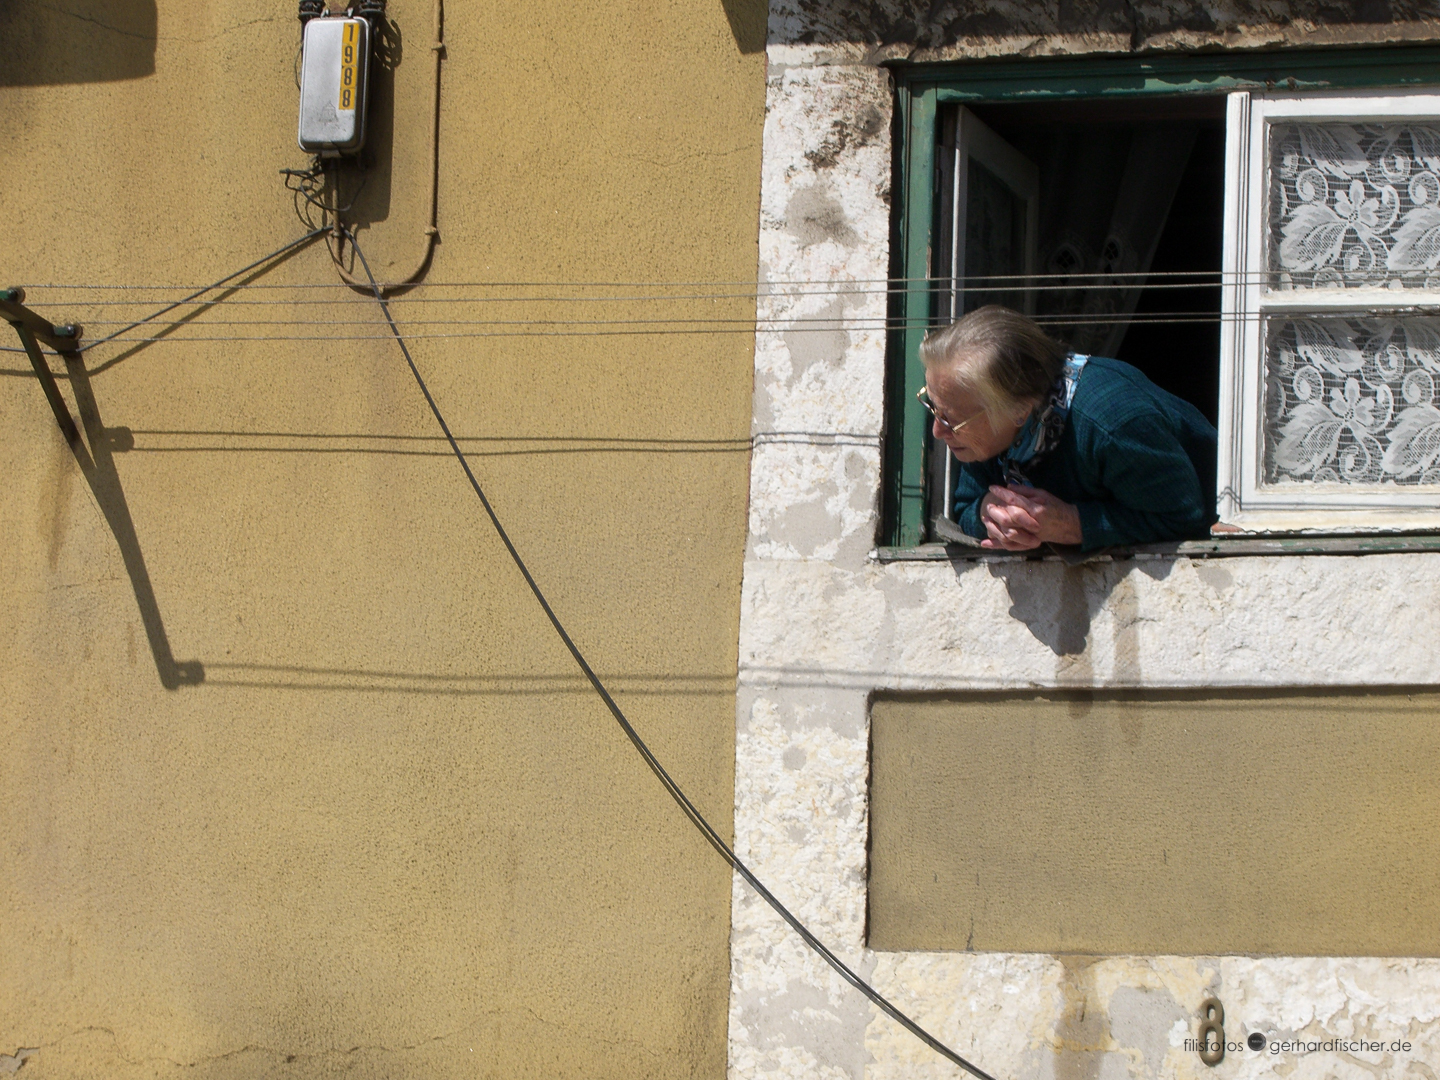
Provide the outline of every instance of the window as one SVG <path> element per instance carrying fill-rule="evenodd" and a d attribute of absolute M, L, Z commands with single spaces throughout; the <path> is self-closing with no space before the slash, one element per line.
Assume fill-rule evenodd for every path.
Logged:
<path fill-rule="evenodd" d="M 933 536 L 935 518 L 949 515 L 950 455 L 935 450 L 914 393 L 924 381 L 917 348 L 926 331 L 988 301 L 1027 311 L 1080 351 L 1114 356 L 1139 366 L 1155 383 L 1195 403 L 1221 430 L 1217 496 L 1222 530 L 1261 532 L 1344 532 L 1440 528 L 1440 94 L 1440 49 L 1392 48 L 1302 53 L 980 63 L 896 70 L 904 145 L 897 159 L 897 230 L 891 267 L 904 286 L 893 293 L 883 542 L 908 547 Z"/>
<path fill-rule="evenodd" d="M 1154 382 L 1198 405 L 1214 424 L 1218 409 L 1220 290 L 1225 101 L 1216 94 L 1183 98 L 1157 95 L 1141 102 L 1055 101 L 940 106 L 937 169 L 940 195 L 936 224 L 938 321 L 943 322 L 987 303 L 1000 303 L 1031 315 L 1080 352 L 1121 358 L 1142 369 Z M 950 517 L 954 459 L 933 442 L 930 446 L 930 517 Z"/>
<path fill-rule="evenodd" d="M 1440 359 L 1440 95 L 1377 93 L 1345 96 L 1253 95 L 1243 92 L 1230 95 L 1227 190 L 1233 193 L 1228 219 L 1222 360 L 1231 400 L 1222 412 L 1221 521 L 1248 529 L 1353 531 L 1363 529 L 1440 526 L 1440 409 L 1436 409 Z"/>

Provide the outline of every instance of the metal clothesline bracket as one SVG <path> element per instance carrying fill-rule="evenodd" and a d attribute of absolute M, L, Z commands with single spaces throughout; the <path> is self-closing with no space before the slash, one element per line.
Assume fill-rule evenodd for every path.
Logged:
<path fill-rule="evenodd" d="M 14 328 L 19 336 L 57 421 L 68 442 L 73 446 L 80 441 L 79 430 L 58 388 L 55 377 L 39 348 L 42 343 L 62 356 L 69 356 L 78 352 L 83 329 L 79 324 L 54 325 L 23 305 L 25 294 L 21 287 L 0 289 L 0 313 Z"/>

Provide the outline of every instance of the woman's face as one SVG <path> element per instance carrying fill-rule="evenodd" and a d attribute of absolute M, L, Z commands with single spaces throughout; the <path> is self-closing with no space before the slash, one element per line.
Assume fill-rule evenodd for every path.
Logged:
<path fill-rule="evenodd" d="M 1017 403 L 1011 415 L 993 424 L 978 398 L 946 377 L 943 369 L 932 367 L 926 371 L 927 394 L 938 415 L 932 422 L 932 431 L 936 439 L 945 443 L 961 462 L 983 461 L 997 456 L 1013 443 L 1032 406 L 1024 402 Z"/>

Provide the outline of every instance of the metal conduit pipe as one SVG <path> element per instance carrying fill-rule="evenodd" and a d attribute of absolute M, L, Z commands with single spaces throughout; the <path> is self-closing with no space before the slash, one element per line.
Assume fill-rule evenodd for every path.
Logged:
<path fill-rule="evenodd" d="M 398 281 L 377 283 L 382 296 L 388 296 L 418 282 L 428 269 L 438 234 L 438 134 L 440 119 L 440 78 L 443 53 L 443 0 L 433 0 L 433 37 L 431 47 L 434 62 L 433 77 L 433 116 L 430 130 L 429 153 L 431 168 L 428 197 L 429 208 L 424 235 L 424 247 L 422 255 L 413 271 Z M 373 295 L 370 283 L 352 276 L 345 268 L 343 261 L 344 247 L 348 231 L 338 217 L 331 231 L 334 244 L 330 251 L 338 273 L 345 283 L 367 295 Z"/>

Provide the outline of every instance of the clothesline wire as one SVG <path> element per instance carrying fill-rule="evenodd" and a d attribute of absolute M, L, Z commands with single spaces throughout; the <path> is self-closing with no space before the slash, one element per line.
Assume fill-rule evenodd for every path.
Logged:
<path fill-rule="evenodd" d="M 416 340 L 571 337 L 651 337 L 773 333 L 881 332 L 906 329 L 903 323 L 877 323 L 870 324 L 845 323 L 826 326 L 779 326 L 772 328 L 748 324 L 731 327 L 620 330 L 612 329 L 595 329 L 564 331 L 477 331 L 454 333 L 410 333 L 409 337 Z M 127 338 L 126 345 L 161 344 L 283 342 L 325 343 L 388 340 L 384 334 L 337 334 L 303 335 L 296 334 L 210 335 L 170 334 L 166 336 Z M 1251 316 L 1223 319 L 1209 314 L 1169 318 L 1129 318 L 1036 320 L 1042 325 L 1062 327 L 1110 326 L 1122 322 L 1132 325 L 1206 325 L 1250 321 L 1261 316 Z M 13 347 L 0 347 L 0 351 L 18 353 L 24 351 Z"/>
<path fill-rule="evenodd" d="M 776 320 L 776 325 L 765 325 L 764 321 L 735 320 L 734 325 L 676 326 L 617 329 L 634 321 L 519 322 L 519 326 L 574 325 L 585 329 L 563 330 L 541 329 L 475 330 L 456 332 L 412 332 L 408 335 L 415 340 L 474 340 L 504 338 L 692 337 L 696 336 L 850 332 L 855 333 L 900 331 L 912 327 L 931 329 L 930 321 L 878 320 L 813 320 L 821 325 L 795 325 L 796 320 Z M 1325 318 L 1326 312 L 1305 311 L 1219 315 L 1212 313 L 1167 313 L 1155 315 L 1089 317 L 1077 316 L 1035 316 L 1037 324 L 1059 330 L 1102 326 L 1220 326 L 1254 322 L 1268 317 L 1271 321 Z M 197 334 L 188 326 L 164 335 L 125 338 L 125 345 L 224 343 L 326 343 L 388 340 L 384 334 L 235 334 Z M 114 334 L 83 347 L 87 351 L 118 336 Z M 22 353 L 24 349 L 0 345 L 0 352 Z M 244 326 L 268 324 L 239 322 L 220 325 Z M 700 320 L 663 320 L 667 322 L 696 322 Z M 1343 317 L 1357 317 L 1347 311 Z"/>
<path fill-rule="evenodd" d="M 761 316 L 741 319 L 678 317 L 615 319 L 476 319 L 414 318 L 403 320 L 412 327 L 523 327 L 519 329 L 472 330 L 456 332 L 412 332 L 411 337 L 429 339 L 643 336 L 687 336 L 781 332 L 886 332 L 933 325 L 931 318 L 876 317 L 847 320 L 809 316 Z M 796 299 L 810 296 L 877 295 L 907 291 L 916 282 L 932 284 L 934 293 L 950 293 L 953 279 L 932 277 L 915 279 L 858 279 L 843 284 L 806 278 L 771 282 L 756 291 L 682 296 L 659 294 L 625 297 L 546 296 L 496 297 L 415 297 L 389 302 L 398 304 L 439 303 L 608 303 L 730 299 Z M 1040 292 L 1070 289 L 1087 280 L 1086 289 L 1191 289 L 1216 287 L 1221 280 L 1270 280 L 1269 272 L 1228 275 L 1210 271 L 1172 271 L 1152 274 L 1136 285 L 1134 274 L 1104 273 L 1061 275 L 980 275 L 958 280 L 970 292 L 1010 292 L 1020 283 Z M 233 281 L 321 235 L 327 230 L 317 227 L 236 271 L 80 347 L 82 352 L 98 348 L 191 302 L 203 308 L 215 302 L 200 299 L 224 286 L 227 306 L 326 302 L 322 300 L 251 300 L 235 295 L 244 290 L 350 289 L 337 283 L 285 284 Z M 1099 312 L 1047 313 L 1033 316 L 1039 324 L 1057 328 L 1126 325 L 1215 325 L 1261 318 L 1260 313 L 1222 314 L 1213 312 L 1171 311 L 1128 315 Z M 266 334 L 210 335 L 193 332 L 202 325 L 190 321 L 170 323 L 161 335 L 127 338 L 126 344 L 233 342 L 323 342 L 375 340 L 375 334 Z M 416 287 L 433 289 L 487 287 L 714 287 L 754 283 L 650 283 L 431 282 Z M 206 323 L 207 327 L 346 326 L 349 320 L 224 319 Z M 109 290 L 174 290 L 179 286 L 77 285 L 29 286 L 34 289 Z M 829 289 L 786 294 L 772 289 L 789 285 L 829 285 Z M 140 298 L 120 301 L 80 302 L 80 306 L 131 306 L 147 302 Z M 34 307 L 75 306 L 75 301 L 35 302 Z M 121 320 L 89 320 L 92 326 L 114 326 Z M 981 281 L 1007 282 L 1005 286 L 975 287 Z M 885 288 L 866 290 L 851 287 L 878 283 Z M 1064 278 L 1051 286 L 1034 282 Z M 0 351 L 21 352 L 17 348 L 0 346 Z M 558 330 L 553 327 L 583 327 L 576 330 Z"/>
<path fill-rule="evenodd" d="M 585 330 L 535 330 L 475 331 L 448 333 L 409 333 L 409 337 L 418 340 L 456 340 L 505 338 L 590 337 L 651 337 L 783 333 L 885 332 L 907 329 L 902 319 L 891 322 L 835 322 L 820 326 L 781 325 L 770 327 L 747 322 L 730 327 L 622 329 L 596 328 L 598 324 L 581 324 L 593 327 Z M 230 343 L 235 344 L 284 342 L 323 343 L 389 340 L 384 334 L 255 334 L 201 335 L 186 333 L 170 333 L 162 336 L 127 338 L 126 345 L 160 344 Z M 1039 325 L 1059 328 L 1077 328 L 1126 324 L 1130 326 L 1221 325 L 1257 321 L 1265 316 L 1257 314 L 1225 317 L 1202 313 L 1159 317 L 1142 316 L 1097 318 L 1059 317 L 1053 319 L 1037 318 Z M 1289 319 L 1322 317 L 1324 313 L 1293 312 L 1281 314 Z M 21 353 L 23 349 L 3 345 L 0 352 Z M 928 328 L 930 324 L 922 323 L 919 328 Z"/>
<path fill-rule="evenodd" d="M 889 320 L 879 317 L 844 320 L 831 316 L 807 316 L 766 318 L 672 317 L 593 319 L 488 319 L 400 318 L 396 320 L 408 326 L 622 326 L 725 325 L 764 330 L 775 329 L 789 330 L 808 324 L 819 324 L 825 329 L 845 328 L 863 324 L 879 324 L 890 325 L 904 320 Z M 1131 316 L 1090 313 L 1043 315 L 1031 316 L 1038 322 L 1068 322 L 1078 318 L 1099 318 L 1108 321 L 1132 321 L 1194 316 L 1215 317 L 1215 313 L 1183 311 L 1152 312 Z M 208 319 L 203 325 L 208 327 L 223 326 L 355 326 L 354 319 L 257 319 Z M 119 325 L 121 320 L 89 320 L 87 326 Z M 775 328 L 763 325 L 775 322 Z"/>
<path fill-rule="evenodd" d="M 806 297 L 857 296 L 879 296 L 901 294 L 908 291 L 904 286 L 886 289 L 863 289 L 839 288 L 798 292 L 759 291 L 676 295 L 654 294 L 634 296 L 575 296 L 571 295 L 426 297 L 414 296 L 396 297 L 392 302 L 399 305 L 473 303 L 496 304 L 534 303 L 623 303 L 705 301 L 736 299 L 789 299 Z M 1074 291 L 1079 288 L 1089 291 L 1106 289 L 1124 291 L 1135 289 L 1149 291 L 1210 289 L 1222 287 L 1218 282 L 1192 283 L 1161 282 L 1145 284 L 1042 285 L 1024 289 L 1008 286 L 966 287 L 965 292 L 1006 294 L 1021 291 L 1040 293 Z M 229 305 L 310 305 L 364 304 L 364 299 L 319 297 L 272 300 L 230 299 Z M 70 301 L 47 301 L 31 303 L 31 307 L 72 307 L 78 302 L 90 307 L 123 306 L 157 302 L 149 297 L 126 300 Z M 948 295 L 948 287 L 934 291 Z M 24 286 L 28 289 L 40 289 L 46 286 Z M 237 289 L 257 286 L 232 286 Z"/>
<path fill-rule="evenodd" d="M 1040 273 L 1027 275 L 986 275 L 861 278 L 796 279 L 684 281 L 517 281 L 487 280 L 418 282 L 409 288 L 416 290 L 456 288 L 718 288 L 733 287 L 765 293 L 766 287 L 860 285 L 880 285 L 904 291 L 927 283 L 937 288 L 949 286 L 952 281 L 964 286 L 976 283 L 997 283 L 995 289 L 1020 290 L 1036 282 L 1065 282 L 1080 288 L 1088 283 L 1115 281 L 1132 283 L 1155 279 L 1201 279 L 1197 284 L 1220 284 L 1274 279 L 1282 270 L 1267 269 L 1256 271 L 1113 271 Z M 198 288 L 202 291 L 216 287 L 173 284 L 32 283 L 24 288 L 112 291 L 142 290 L 175 291 Z M 250 283 L 241 287 L 257 291 L 309 289 L 350 290 L 350 286 L 336 282 Z M 323 228 L 308 233 L 282 249 L 280 253 L 328 230 Z M 1398 271 L 1384 278 L 1416 276 Z"/>

